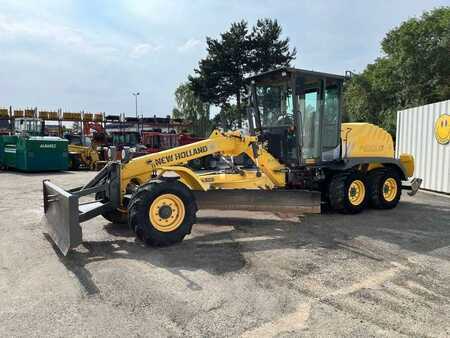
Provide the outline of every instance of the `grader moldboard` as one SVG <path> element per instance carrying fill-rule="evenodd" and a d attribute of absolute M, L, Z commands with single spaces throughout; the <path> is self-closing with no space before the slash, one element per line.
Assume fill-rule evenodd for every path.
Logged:
<path fill-rule="evenodd" d="M 367 123 L 341 123 L 342 89 L 345 78 L 341 76 L 290 68 L 280 68 L 247 79 L 249 99 L 248 110 L 249 136 L 237 131 L 223 132 L 215 129 L 208 139 L 122 162 L 109 162 L 92 180 L 82 187 L 66 191 L 46 179 L 43 183 L 45 219 L 51 237 L 64 255 L 82 242 L 82 230 L 80 223 L 99 215 L 114 223 L 127 223 L 139 238 L 152 245 L 169 245 L 183 240 L 195 223 L 197 210 L 202 208 L 307 213 L 319 213 L 324 203 L 335 211 L 353 214 L 362 211 L 368 204 L 379 209 L 393 208 L 398 204 L 402 189 L 409 189 L 413 195 L 420 186 L 420 180 L 415 179 L 403 186 L 402 182 L 413 176 L 414 164 L 412 156 L 405 154 L 395 159 L 392 137 L 383 129 Z M 255 165 L 250 168 L 239 167 L 228 161 L 229 167 L 211 172 L 195 172 L 183 165 L 189 161 L 212 154 L 230 157 L 246 154 Z M 89 195 L 96 196 L 92 201 L 80 203 L 80 198 Z"/>

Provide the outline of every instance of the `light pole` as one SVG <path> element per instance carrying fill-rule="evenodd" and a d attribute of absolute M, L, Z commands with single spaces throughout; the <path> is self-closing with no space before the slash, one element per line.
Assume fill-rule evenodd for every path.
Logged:
<path fill-rule="evenodd" d="M 139 92 L 135 92 L 137 93 L 132 93 L 132 94 L 135 98 L 135 109 L 136 119 L 137 127 L 137 131 L 139 134 L 139 129 L 138 112 L 138 107 L 137 103 L 138 97 L 140 94 Z"/>

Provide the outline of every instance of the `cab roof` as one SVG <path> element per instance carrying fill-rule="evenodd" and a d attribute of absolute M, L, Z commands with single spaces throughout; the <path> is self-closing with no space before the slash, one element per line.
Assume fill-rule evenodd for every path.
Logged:
<path fill-rule="evenodd" d="M 260 80 L 266 80 L 272 78 L 276 78 L 282 75 L 284 71 L 289 77 L 293 75 L 314 78 L 323 78 L 339 80 L 343 81 L 347 77 L 340 75 L 334 74 L 309 70 L 302 69 L 289 67 L 281 67 L 275 69 L 260 73 L 246 78 L 246 81 L 254 81 L 258 82 Z"/>

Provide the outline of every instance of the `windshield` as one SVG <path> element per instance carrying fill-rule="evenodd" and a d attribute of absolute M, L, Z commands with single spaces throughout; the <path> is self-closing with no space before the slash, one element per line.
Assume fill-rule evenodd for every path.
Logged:
<path fill-rule="evenodd" d="M 282 85 L 258 86 L 256 87 L 256 91 L 258 106 L 261 116 L 261 121 L 262 127 L 274 127 L 289 126 L 293 125 L 294 117 L 292 95 L 292 89 L 286 84 L 280 84 Z"/>

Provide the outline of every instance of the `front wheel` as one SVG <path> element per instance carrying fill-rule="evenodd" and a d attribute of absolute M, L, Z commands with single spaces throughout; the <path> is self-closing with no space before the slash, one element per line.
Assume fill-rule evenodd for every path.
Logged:
<path fill-rule="evenodd" d="M 349 214 L 355 214 L 361 212 L 365 207 L 367 203 L 367 195 L 366 181 L 363 175 L 356 172 L 351 173 L 346 173 L 336 174 L 331 180 L 328 189 L 329 202 L 332 209 L 339 212 Z"/>
<path fill-rule="evenodd" d="M 182 241 L 185 236 L 191 232 L 192 225 L 195 223 L 197 209 L 194 197 L 191 191 L 183 184 L 177 181 L 155 181 L 145 185 L 140 186 L 133 196 L 129 206 L 129 225 L 139 238 L 149 244 L 159 246 L 164 246 L 176 243 Z"/>
<path fill-rule="evenodd" d="M 369 189 L 369 201 L 371 206 L 377 209 L 392 209 L 398 205 L 401 195 L 401 181 L 397 172 L 391 169 L 377 169 L 369 173 L 368 181 Z"/>
<path fill-rule="evenodd" d="M 81 163 L 81 162 L 80 158 L 76 155 L 69 155 L 69 169 L 72 170 L 79 170 Z"/>

